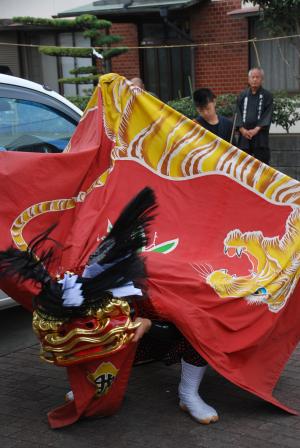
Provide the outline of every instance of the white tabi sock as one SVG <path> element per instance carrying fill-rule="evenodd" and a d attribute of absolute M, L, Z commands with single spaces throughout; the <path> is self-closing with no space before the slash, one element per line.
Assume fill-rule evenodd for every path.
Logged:
<path fill-rule="evenodd" d="M 72 390 L 70 391 L 65 394 L 65 400 L 66 402 L 73 401 L 74 399 L 74 395 Z"/>
<path fill-rule="evenodd" d="M 201 367 L 194 366 L 186 362 L 182 358 L 181 363 L 182 368 L 181 375 L 181 380 L 179 387 L 180 408 L 184 411 L 188 412 L 198 423 L 207 424 L 218 420 L 218 415 L 215 409 L 205 403 L 199 395 L 198 390 L 203 377 L 206 370 L 207 366 Z"/>

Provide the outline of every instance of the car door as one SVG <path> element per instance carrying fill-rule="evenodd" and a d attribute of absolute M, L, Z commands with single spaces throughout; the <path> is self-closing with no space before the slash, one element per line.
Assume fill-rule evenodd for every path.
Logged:
<path fill-rule="evenodd" d="M 49 94 L 18 86 L 5 84 L 0 84 L 0 150 L 35 152 L 62 152 L 71 137 L 80 118 L 79 114 L 62 102 L 53 97 Z"/>

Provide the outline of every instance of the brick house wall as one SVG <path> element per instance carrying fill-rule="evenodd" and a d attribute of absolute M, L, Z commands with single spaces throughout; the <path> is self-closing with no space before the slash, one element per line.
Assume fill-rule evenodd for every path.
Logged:
<path fill-rule="evenodd" d="M 248 62 L 248 43 L 243 44 L 220 46 L 197 47 L 195 51 L 195 83 L 196 87 L 204 86 L 210 87 L 217 95 L 223 93 L 236 93 L 242 90 L 247 84 Z M 248 38 L 248 26 L 247 19 L 234 19 L 227 15 L 228 12 L 241 7 L 241 0 L 222 0 L 209 3 L 200 8 L 193 8 L 193 12 L 190 16 L 191 34 L 193 40 L 198 43 L 206 43 L 247 40 Z"/>
<path fill-rule="evenodd" d="M 197 47 L 194 54 L 194 73 L 195 87 L 205 86 L 211 88 L 217 95 L 223 93 L 238 93 L 247 86 L 248 59 L 248 43 L 236 45 Z M 206 43 L 248 40 L 248 26 L 247 19 L 235 19 L 227 15 L 228 12 L 241 7 L 241 0 L 217 0 L 197 5 L 185 11 L 185 15 L 189 16 L 191 36 L 195 43 Z M 128 78 L 141 76 L 139 52 L 136 48 L 112 60 L 112 70 Z M 114 23 L 110 33 L 119 34 L 124 38 L 120 45 L 129 46 L 139 46 L 137 27 L 135 23 Z"/>
<path fill-rule="evenodd" d="M 140 73 L 139 52 L 137 49 L 133 49 L 117 57 L 112 59 L 112 71 L 119 74 L 124 76 L 130 79 L 134 77 L 141 77 Z M 119 46 L 126 46 L 130 47 L 139 45 L 138 38 L 137 26 L 132 23 L 114 23 L 111 28 L 111 34 L 116 34 L 121 35 L 123 39 Z"/>

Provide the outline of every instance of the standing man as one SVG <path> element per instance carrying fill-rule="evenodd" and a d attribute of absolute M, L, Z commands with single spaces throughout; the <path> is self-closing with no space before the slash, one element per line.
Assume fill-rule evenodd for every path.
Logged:
<path fill-rule="evenodd" d="M 194 91 L 193 96 L 194 103 L 197 111 L 199 115 L 195 120 L 199 124 L 211 132 L 225 140 L 232 143 L 233 134 L 232 133 L 233 124 L 230 120 L 225 117 L 216 113 L 216 97 L 210 89 L 206 88 L 201 88 Z"/>
<path fill-rule="evenodd" d="M 268 165 L 270 160 L 269 137 L 269 130 L 271 123 L 273 108 L 273 95 L 262 87 L 264 76 L 264 71 L 260 68 L 252 68 L 248 74 L 249 87 L 241 93 L 237 101 L 237 120 L 236 125 L 239 131 L 238 147 Z"/>

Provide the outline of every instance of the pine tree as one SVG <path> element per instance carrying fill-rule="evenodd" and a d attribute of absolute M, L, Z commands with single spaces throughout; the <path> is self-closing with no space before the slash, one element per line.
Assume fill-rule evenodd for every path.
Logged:
<path fill-rule="evenodd" d="M 51 56 L 62 57 L 64 56 L 76 58 L 92 58 L 93 65 L 76 68 L 70 71 L 70 75 L 75 75 L 75 77 L 59 78 L 58 82 L 64 84 L 87 84 L 96 83 L 101 74 L 111 71 L 111 59 L 127 51 L 127 47 L 110 47 L 122 41 L 122 37 L 118 35 L 110 34 L 111 22 L 107 20 L 99 19 L 95 15 L 84 14 L 72 19 L 54 19 L 30 17 L 14 17 L 12 21 L 26 25 L 41 26 L 72 31 L 82 31 L 84 37 L 91 39 L 91 47 L 87 48 L 66 47 L 44 46 L 39 46 L 39 51 L 43 54 Z M 83 109 L 90 96 L 80 97 L 69 97 L 69 99 Z M 95 57 L 95 48 L 102 57 L 101 59 Z"/>

